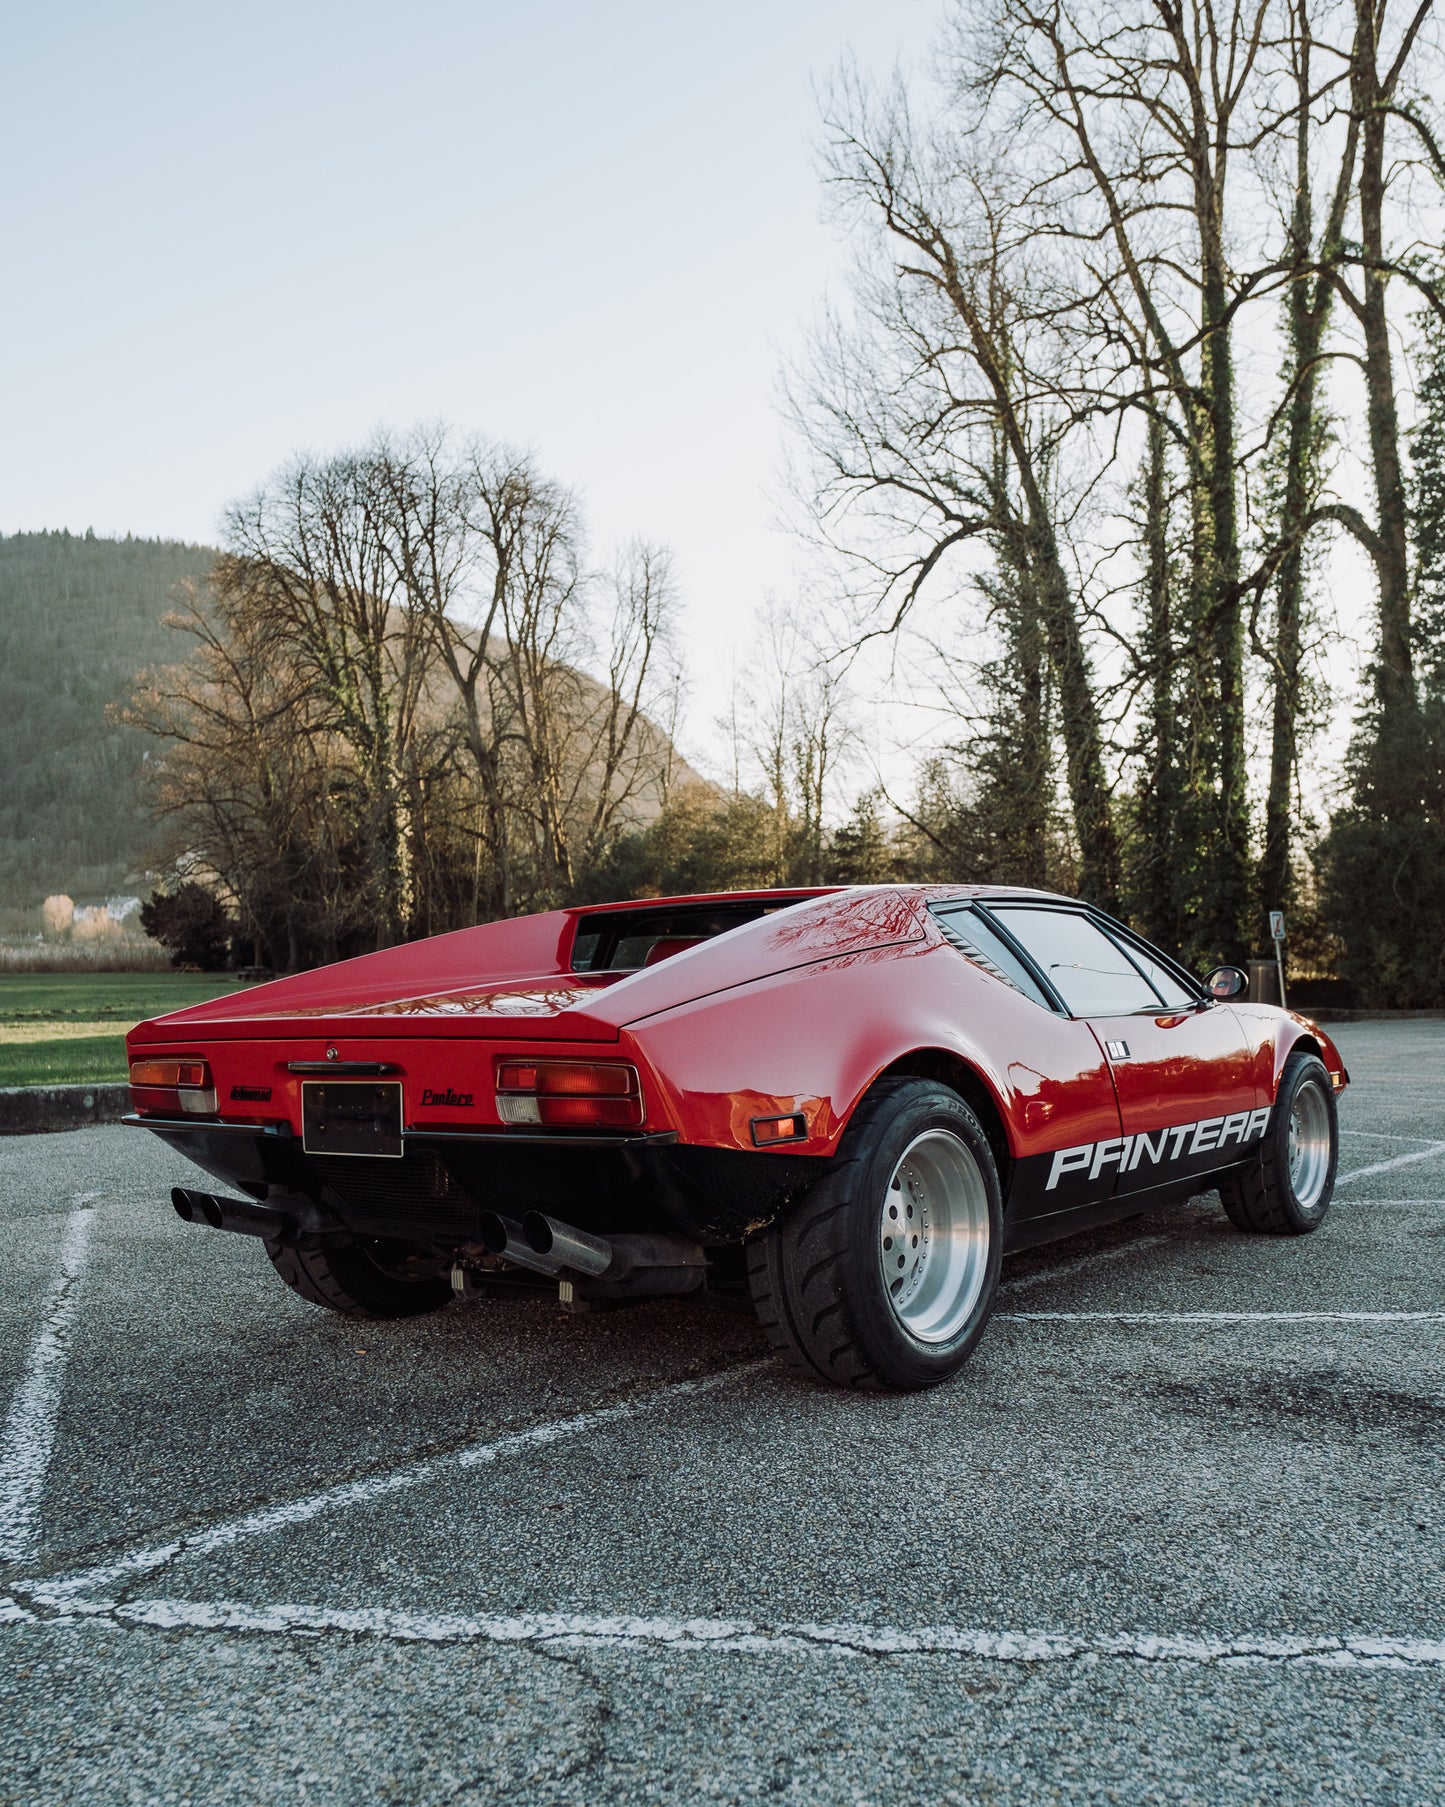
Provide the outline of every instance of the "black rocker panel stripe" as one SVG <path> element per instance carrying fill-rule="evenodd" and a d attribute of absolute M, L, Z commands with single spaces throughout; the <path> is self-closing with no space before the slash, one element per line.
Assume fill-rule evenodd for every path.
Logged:
<path fill-rule="evenodd" d="M 1010 1214 L 1017 1216 L 1045 1215 L 1168 1182 L 1205 1176 L 1240 1163 L 1264 1135 L 1271 1114 L 1269 1107 L 1190 1121 L 1146 1132 L 1112 1137 L 1019 1159 L 1010 1191 Z"/>

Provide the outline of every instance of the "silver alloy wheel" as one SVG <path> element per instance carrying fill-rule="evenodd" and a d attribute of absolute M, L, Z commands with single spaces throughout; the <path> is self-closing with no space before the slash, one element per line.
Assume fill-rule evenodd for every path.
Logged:
<path fill-rule="evenodd" d="M 1301 1209 L 1309 1211 L 1317 1205 L 1323 1192 L 1332 1154 L 1332 1140 L 1328 1102 L 1318 1081 L 1312 1078 L 1301 1083 L 1292 1102 L 1288 1127 L 1288 1157 L 1290 1184 L 1296 1202 Z"/>
<path fill-rule="evenodd" d="M 967 1322 L 978 1301 L 987 1275 L 991 1234 L 987 1192 L 981 1171 L 965 1143 L 950 1131 L 938 1129 L 917 1136 L 900 1158 L 884 1196 L 880 1215 L 879 1258 L 886 1294 L 896 1319 L 919 1342 L 934 1344 L 950 1341 Z"/>

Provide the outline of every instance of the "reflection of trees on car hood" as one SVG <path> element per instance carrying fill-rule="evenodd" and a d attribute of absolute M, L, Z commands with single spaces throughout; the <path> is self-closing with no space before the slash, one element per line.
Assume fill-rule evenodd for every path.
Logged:
<path fill-rule="evenodd" d="M 891 887 L 839 892 L 795 906 L 787 912 L 767 919 L 759 926 L 769 940 L 793 953 L 806 949 L 823 958 L 830 952 L 848 951 L 892 941 L 921 939 L 924 934 L 913 895 Z"/>

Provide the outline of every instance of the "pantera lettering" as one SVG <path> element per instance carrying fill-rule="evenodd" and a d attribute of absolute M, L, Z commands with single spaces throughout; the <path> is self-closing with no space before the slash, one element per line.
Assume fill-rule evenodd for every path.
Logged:
<path fill-rule="evenodd" d="M 1151 1132 L 1112 1138 L 1055 1151 L 1045 1190 L 1053 1190 L 1064 1175 L 1078 1171 L 1093 1181 L 1108 1167 L 1120 1174 L 1131 1173 L 1144 1164 L 1157 1167 L 1167 1159 L 1172 1162 L 1208 1152 L 1221 1152 L 1232 1143 L 1241 1151 L 1264 1133 L 1271 1109 L 1265 1108 L 1192 1122 Z"/>
<path fill-rule="evenodd" d="M 272 1098 L 272 1088 L 268 1086 L 256 1086 L 234 1085 L 230 1089 L 229 1097 L 233 1101 L 245 1101 L 266 1102 Z"/>
<path fill-rule="evenodd" d="M 460 1093 L 449 1089 L 441 1091 L 424 1089 L 421 1102 L 423 1107 L 467 1107 L 472 1105 L 474 1096 L 472 1092 Z"/>

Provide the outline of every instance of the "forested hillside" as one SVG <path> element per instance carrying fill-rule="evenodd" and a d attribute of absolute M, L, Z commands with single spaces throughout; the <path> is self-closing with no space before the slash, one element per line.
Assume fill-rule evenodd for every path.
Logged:
<path fill-rule="evenodd" d="M 142 861 L 154 829 L 135 803 L 135 778 L 141 760 L 154 749 L 145 735 L 106 721 L 106 705 L 126 699 L 136 673 L 149 663 L 178 656 L 184 647 L 162 621 L 174 585 L 207 570 L 215 554 L 208 548 L 158 540 L 116 540 L 53 531 L 0 537 L 0 904 L 30 905 L 52 890 L 77 895 L 118 890 Z"/>

